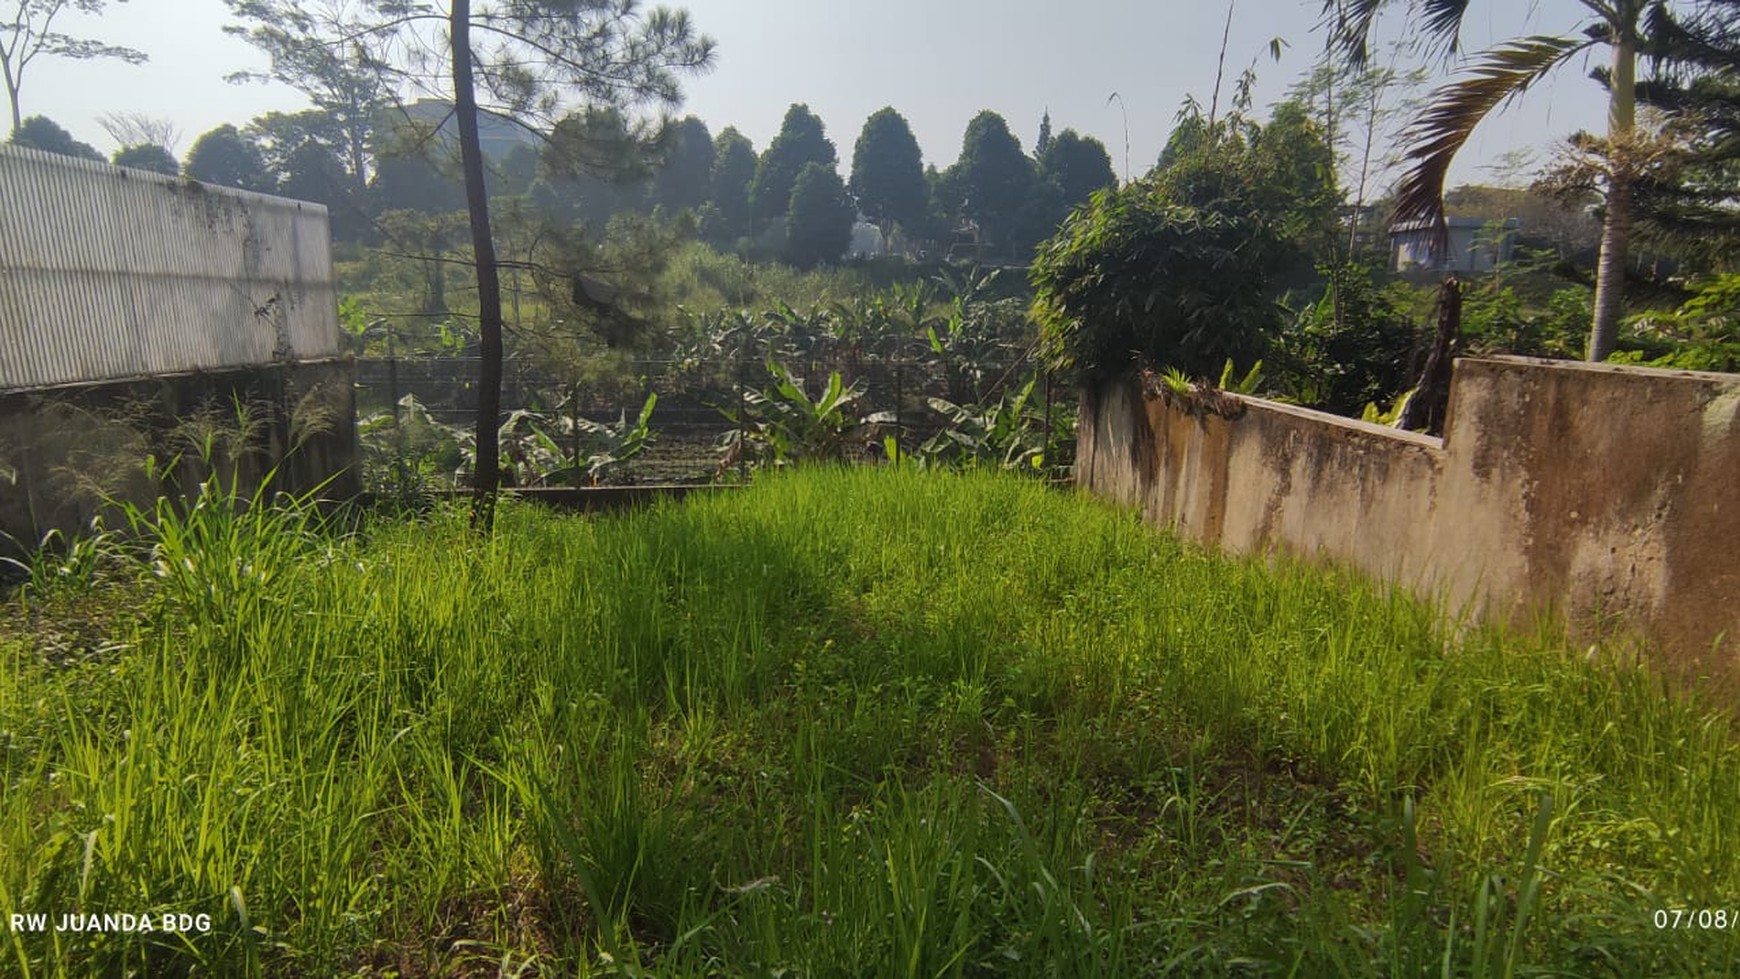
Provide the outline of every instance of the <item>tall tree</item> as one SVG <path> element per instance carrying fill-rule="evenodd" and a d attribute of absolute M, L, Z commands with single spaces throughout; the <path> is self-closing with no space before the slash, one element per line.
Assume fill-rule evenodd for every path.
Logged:
<path fill-rule="evenodd" d="M 710 202 L 712 210 L 703 231 L 715 244 L 726 245 L 751 233 L 752 211 L 750 195 L 758 160 L 751 141 L 733 127 L 726 127 L 715 140 L 715 154 L 710 176 Z"/>
<path fill-rule="evenodd" d="M 12 130 L 9 140 L 12 144 L 66 156 L 102 162 L 104 158 L 100 152 L 90 145 L 74 138 L 69 132 L 47 117 L 33 116 L 25 119 L 22 124 Z"/>
<path fill-rule="evenodd" d="M 660 7 L 645 11 L 633 0 L 451 0 L 444 4 L 408 4 L 400 0 L 333 0 L 318 11 L 294 0 L 230 0 L 233 9 L 258 25 L 246 35 L 273 51 L 274 66 L 304 64 L 370 69 L 383 91 L 418 88 L 452 104 L 464 182 L 479 303 L 480 367 L 472 523 L 482 531 L 493 527 L 494 503 L 501 476 L 498 434 L 503 352 L 502 294 L 479 129 L 479 115 L 487 111 L 546 133 L 579 102 L 598 107 L 673 106 L 680 100 L 679 73 L 708 68 L 713 57 L 713 42 L 694 31 L 686 14 Z"/>
<path fill-rule="evenodd" d="M 1034 148 L 1034 155 L 1036 159 L 1042 158 L 1050 147 L 1053 140 L 1052 124 L 1047 107 L 1043 114 L 1038 134 Z"/>
<path fill-rule="evenodd" d="M 695 116 L 688 116 L 673 126 L 665 136 L 658 163 L 649 191 L 649 202 L 670 212 L 685 210 L 698 211 L 711 197 L 710 181 L 714 158 L 714 140 L 705 122 Z"/>
<path fill-rule="evenodd" d="M 142 112 L 109 112 L 98 116 L 98 122 L 118 146 L 125 147 L 144 145 L 160 146 L 173 154 L 178 150 L 181 134 L 179 126 L 171 119 L 163 117 L 154 117 Z"/>
<path fill-rule="evenodd" d="M 275 182 L 267 168 L 264 157 L 257 144 L 244 138 L 233 124 L 225 124 L 198 136 L 183 163 L 183 172 L 192 179 L 248 191 L 271 192 L 275 190 Z"/>
<path fill-rule="evenodd" d="M 55 21 L 68 11 L 99 16 L 109 0 L 14 0 L 10 19 L 0 21 L 0 77 L 4 83 L 10 106 L 12 129 L 16 130 L 23 125 L 20 107 L 20 95 L 28 68 L 40 57 L 58 57 L 79 60 L 111 58 L 139 65 L 149 59 L 143 51 L 76 36 L 55 29 Z"/>
<path fill-rule="evenodd" d="M 849 188 L 861 212 L 881 229 L 885 240 L 889 240 L 896 224 L 911 230 L 923 220 L 928 202 L 928 188 L 925 180 L 920 149 L 906 119 L 891 107 L 885 107 L 872 114 L 866 121 L 855 144 Z"/>
<path fill-rule="evenodd" d="M 1643 178 L 1638 188 L 1639 231 L 1654 248 L 1676 256 L 1692 268 L 1707 271 L 1740 269 L 1740 0 L 1710 0 L 1704 8 L 1683 20 L 1662 16 L 1654 18 L 1651 56 L 1676 63 L 1677 71 L 1640 84 L 1639 100 L 1671 116 L 1666 135 L 1677 143 L 1678 157 L 1672 174 Z"/>
<path fill-rule="evenodd" d="M 112 156 L 112 162 L 119 166 L 135 168 L 172 176 L 179 176 L 180 166 L 174 155 L 164 146 L 153 144 L 140 144 L 121 148 Z"/>
<path fill-rule="evenodd" d="M 1018 213 L 1029 196 L 1035 175 L 1034 164 L 1025 154 L 1001 115 L 986 109 L 970 120 L 965 132 L 956 180 L 962 197 L 962 213 L 976 221 L 991 244 L 1008 246 Z"/>
<path fill-rule="evenodd" d="M 371 52 L 369 42 L 379 36 L 378 32 L 351 36 L 330 33 L 334 26 L 344 24 L 360 28 L 368 26 L 356 21 L 370 9 L 390 7 L 379 0 L 367 0 L 359 12 L 346 0 L 224 0 L 234 15 L 251 24 L 225 26 L 225 32 L 243 38 L 267 55 L 271 66 L 266 71 L 236 72 L 227 76 L 228 82 L 280 82 L 301 92 L 325 115 L 336 138 L 335 145 L 352 189 L 360 195 L 370 178 L 377 126 L 395 100 L 384 52 Z M 428 23 L 433 16 L 429 8 L 416 7 L 420 14 L 408 14 L 406 23 Z M 310 43 L 310 38 L 324 38 L 324 43 Z"/>
<path fill-rule="evenodd" d="M 782 122 L 781 130 L 761 156 L 751 188 L 751 199 L 755 222 L 762 224 L 785 216 L 797 176 L 810 162 L 832 167 L 838 162 L 835 146 L 826 136 L 822 121 L 802 103 L 790 106 Z"/>
<path fill-rule="evenodd" d="M 1107 148 L 1093 136 L 1082 137 L 1075 130 L 1068 128 L 1051 140 L 1039 156 L 1038 167 L 1041 178 L 1056 183 L 1066 207 L 1072 208 L 1086 201 L 1095 190 L 1116 188 L 1117 180 Z"/>
<path fill-rule="evenodd" d="M 358 187 L 344 160 L 343 134 L 331 114 L 317 108 L 290 113 L 273 112 L 254 118 L 240 134 L 260 150 L 277 192 L 287 197 L 319 203 L 328 208 L 334 238 L 347 242 L 367 237 L 372 216 L 366 197 L 366 187 Z"/>
<path fill-rule="evenodd" d="M 787 212 L 786 259 L 790 264 L 803 268 L 837 261 L 850 245 L 855 215 L 843 182 L 833 166 L 810 162 L 802 169 L 794 183 Z"/>
<path fill-rule="evenodd" d="M 1655 12 L 1651 19 L 1668 18 L 1674 5 L 1665 0 L 1577 0 L 1589 16 L 1581 32 L 1560 36 L 1534 36 L 1505 43 L 1479 55 L 1464 76 L 1435 92 L 1414 127 L 1409 168 L 1397 190 L 1396 217 L 1400 220 L 1422 220 L 1442 226 L 1444 181 L 1452 161 L 1480 121 L 1499 106 L 1595 46 L 1608 47 L 1609 65 L 1601 77 L 1609 92 L 1606 142 L 1613 156 L 1604 183 L 1604 222 L 1598 263 L 1593 323 L 1586 354 L 1590 361 L 1604 360 L 1616 345 L 1630 237 L 1636 174 L 1625 161 L 1635 136 L 1638 53 L 1648 47 L 1646 12 Z M 1324 9 L 1342 49 L 1354 64 L 1365 63 L 1371 32 L 1381 10 L 1402 5 L 1396 0 L 1324 0 Z M 1409 0 L 1405 6 L 1414 27 L 1453 50 L 1470 0 Z M 1687 0 L 1686 7 L 1696 9 L 1700 0 Z"/>

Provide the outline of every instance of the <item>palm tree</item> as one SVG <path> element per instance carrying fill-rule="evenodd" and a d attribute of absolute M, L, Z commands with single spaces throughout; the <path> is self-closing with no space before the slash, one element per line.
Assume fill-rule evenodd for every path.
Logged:
<path fill-rule="evenodd" d="M 1397 190 L 1396 220 L 1425 220 L 1443 228 L 1443 186 L 1449 166 L 1478 123 L 1496 107 L 1587 50 L 1603 44 L 1610 48 L 1611 62 L 1605 82 L 1609 90 L 1607 145 L 1617 148 L 1630 142 L 1635 125 L 1637 98 L 1636 66 L 1639 52 L 1648 48 L 1646 30 L 1673 21 L 1668 0 L 1577 0 L 1591 15 L 1583 30 L 1571 36 L 1531 36 L 1511 41 L 1479 54 L 1464 76 L 1438 90 L 1410 132 L 1415 142 L 1407 154 L 1412 164 Z M 1598 263 L 1593 325 L 1586 355 L 1590 361 L 1604 360 L 1616 342 L 1632 214 L 1633 181 L 1623 166 L 1611 166 L 1606 180 L 1604 223 Z M 1324 9 L 1343 53 L 1355 64 L 1364 63 L 1370 32 L 1381 9 L 1402 5 L 1393 0 L 1325 0 Z M 1407 0 L 1406 7 L 1419 30 L 1453 50 L 1470 0 Z"/>

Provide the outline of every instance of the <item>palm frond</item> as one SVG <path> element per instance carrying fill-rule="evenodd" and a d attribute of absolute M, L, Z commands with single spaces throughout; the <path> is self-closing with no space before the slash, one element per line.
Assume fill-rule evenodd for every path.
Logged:
<path fill-rule="evenodd" d="M 1370 38 L 1379 13 L 1386 7 L 1401 5 L 1395 0 L 1323 0 L 1323 26 L 1328 28 L 1333 45 L 1341 50 L 1344 58 L 1354 67 L 1363 67 L 1369 59 Z M 1457 51 L 1459 32 L 1471 0 L 1407 0 L 1407 7 L 1417 20 L 1419 32 L 1438 44 L 1448 53 Z"/>
<path fill-rule="evenodd" d="M 1481 54 L 1466 76 L 1434 92 L 1427 109 L 1406 133 L 1412 145 L 1406 156 L 1413 163 L 1399 183 L 1393 220 L 1398 223 L 1420 222 L 1443 227 L 1443 187 L 1450 164 L 1480 122 L 1500 104 L 1516 96 L 1575 55 L 1599 42 L 1586 38 L 1535 36 L 1510 42 Z"/>

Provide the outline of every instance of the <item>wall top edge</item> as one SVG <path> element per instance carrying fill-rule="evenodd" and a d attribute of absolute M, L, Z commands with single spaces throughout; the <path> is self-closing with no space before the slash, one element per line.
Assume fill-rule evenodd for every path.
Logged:
<path fill-rule="evenodd" d="M 1625 364 L 1593 363 L 1583 361 L 1504 355 L 1487 355 L 1475 357 L 1458 357 L 1455 362 L 1457 372 L 1467 369 L 1543 370 L 1576 373 L 1624 376 L 1655 381 L 1679 379 L 1702 384 L 1716 384 L 1728 387 L 1740 387 L 1740 374 L 1659 368 Z"/>
<path fill-rule="evenodd" d="M 176 192 L 191 191 L 229 198 L 245 203 L 277 209 L 302 211 L 318 215 L 326 215 L 328 210 L 323 204 L 211 184 L 184 177 L 173 177 L 145 170 L 61 155 L 31 148 L 0 144 L 0 166 L 12 158 L 25 162 L 66 170 L 155 184 Z"/>
<path fill-rule="evenodd" d="M 1391 439 L 1411 446 L 1441 452 L 1446 444 L 1442 438 L 1351 418 L 1323 411 L 1246 395 L 1223 394 L 1242 403 L 1250 410 L 1292 417 L 1330 427 L 1374 437 Z"/>

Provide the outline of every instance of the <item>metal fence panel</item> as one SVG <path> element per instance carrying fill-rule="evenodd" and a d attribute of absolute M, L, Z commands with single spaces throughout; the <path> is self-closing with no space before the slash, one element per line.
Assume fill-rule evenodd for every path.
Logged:
<path fill-rule="evenodd" d="M 9 146 L 0 146 L 0 390 L 327 358 L 341 353 L 327 212 L 321 205 L 261 195 Z"/>

